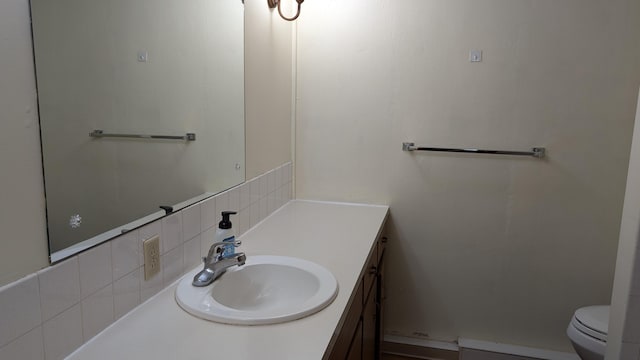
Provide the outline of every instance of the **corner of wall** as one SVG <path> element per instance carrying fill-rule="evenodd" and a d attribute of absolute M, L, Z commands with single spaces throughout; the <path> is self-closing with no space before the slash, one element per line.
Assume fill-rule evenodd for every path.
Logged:
<path fill-rule="evenodd" d="M 250 179 L 273 168 L 291 160 L 291 127 L 292 111 L 291 100 L 293 95 L 292 80 L 292 24 L 281 19 L 276 12 L 268 8 L 267 4 L 260 1 L 245 1 L 245 109 L 246 178 Z"/>
<path fill-rule="evenodd" d="M 2 229 L 2 251 L 0 251 L 0 286 L 22 277 L 48 265 L 44 199 L 36 95 L 28 1 L 9 0 L 0 2 L 0 31 L 3 35 L 0 39 L 0 50 L 3 54 L 0 64 L 3 70 L 0 86 L 0 165 L 3 175 L 0 179 L 0 196 L 3 200 L 3 206 L 0 211 L 0 229 Z"/>
<path fill-rule="evenodd" d="M 640 283 L 640 279 L 635 279 L 633 275 L 640 267 L 637 249 L 640 230 L 640 111 L 637 111 L 633 135 L 633 140 L 629 165 L 620 232 L 611 304 L 606 359 L 611 360 L 620 359 L 623 349 L 623 341 L 629 340 L 625 329 L 629 313 L 629 301 L 633 295 L 634 282 Z M 640 104 L 640 96 L 637 104 Z M 636 342 L 640 343 L 639 337 Z"/>

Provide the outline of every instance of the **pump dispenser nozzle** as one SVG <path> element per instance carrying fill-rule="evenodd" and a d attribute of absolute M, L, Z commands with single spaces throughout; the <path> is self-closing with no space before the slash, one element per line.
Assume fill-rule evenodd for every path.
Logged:
<path fill-rule="evenodd" d="M 219 228 L 222 229 L 228 229 L 232 228 L 232 224 L 230 220 L 230 215 L 234 215 L 238 213 L 234 211 L 223 211 L 221 212 L 222 216 L 222 220 L 219 223 Z"/>

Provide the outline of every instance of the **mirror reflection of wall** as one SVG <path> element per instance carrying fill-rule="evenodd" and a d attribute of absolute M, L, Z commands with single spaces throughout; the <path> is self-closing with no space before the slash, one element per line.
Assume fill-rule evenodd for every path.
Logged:
<path fill-rule="evenodd" d="M 244 9 L 241 0 L 206 1 L 202 0 L 123 1 L 73 0 L 32 0 L 32 12 L 43 151 L 50 251 L 54 253 L 145 216 L 158 212 L 160 205 L 173 205 L 204 194 L 213 194 L 244 181 L 244 76 L 243 25 Z M 196 133 L 196 141 L 100 138 L 90 138 L 88 134 L 97 128 L 110 133 L 178 135 Z M 81 216 L 80 227 L 73 223 L 74 215 Z"/>

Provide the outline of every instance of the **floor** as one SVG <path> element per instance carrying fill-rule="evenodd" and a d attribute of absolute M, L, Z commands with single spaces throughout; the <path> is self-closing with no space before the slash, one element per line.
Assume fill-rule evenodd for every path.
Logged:
<path fill-rule="evenodd" d="M 383 353 L 382 360 L 415 360 L 415 358 L 406 357 L 398 355 L 384 354 Z"/>

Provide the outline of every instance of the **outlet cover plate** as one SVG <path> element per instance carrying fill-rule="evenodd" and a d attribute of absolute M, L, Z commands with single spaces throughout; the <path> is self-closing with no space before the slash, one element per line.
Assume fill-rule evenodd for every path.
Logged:
<path fill-rule="evenodd" d="M 153 237 L 148 239 L 143 242 L 144 264 L 144 270 L 145 280 L 149 280 L 160 271 L 160 239 L 157 235 Z"/>

